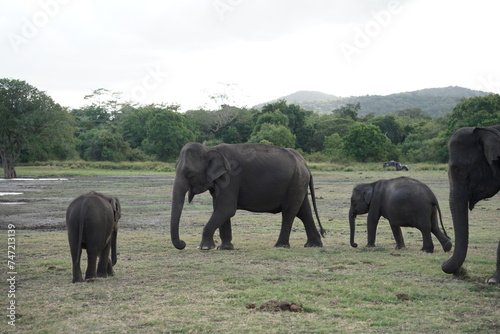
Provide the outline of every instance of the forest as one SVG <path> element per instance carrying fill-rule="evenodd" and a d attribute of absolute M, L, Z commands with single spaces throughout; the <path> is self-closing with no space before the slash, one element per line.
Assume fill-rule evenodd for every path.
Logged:
<path fill-rule="evenodd" d="M 22 80 L 0 79 L 0 156 L 5 177 L 15 177 L 15 164 L 50 160 L 123 161 L 161 161 L 174 162 L 182 146 L 188 142 L 202 142 L 209 146 L 224 143 L 261 143 L 298 149 L 309 161 L 358 162 L 371 162 L 397 160 L 405 163 L 420 162 L 445 163 L 448 158 L 446 144 L 452 133 L 462 126 L 486 126 L 500 124 L 500 95 L 492 94 L 461 99 L 450 113 L 434 118 L 419 108 L 402 109 L 384 115 L 360 114 L 362 106 L 360 102 L 341 105 L 327 113 L 320 113 L 304 109 L 299 105 L 280 100 L 265 104 L 260 108 L 241 108 L 224 104 L 214 110 L 199 109 L 179 112 L 180 106 L 169 104 L 139 105 L 131 102 L 121 101 L 119 93 L 100 88 L 85 97 L 86 105 L 77 109 L 70 109 L 60 105 L 44 92 Z"/>

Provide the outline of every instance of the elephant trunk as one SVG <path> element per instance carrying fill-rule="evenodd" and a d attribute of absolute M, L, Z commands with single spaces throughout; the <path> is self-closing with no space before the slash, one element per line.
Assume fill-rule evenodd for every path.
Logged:
<path fill-rule="evenodd" d="M 179 226 L 180 218 L 184 205 L 186 192 L 187 192 L 189 187 L 186 181 L 176 177 L 176 180 L 174 184 L 173 193 L 172 205 L 171 212 L 171 220 L 170 224 L 172 244 L 178 249 L 185 249 L 186 243 L 182 240 L 180 240 L 179 233 Z"/>
<path fill-rule="evenodd" d="M 117 252 L 116 248 L 117 240 L 117 232 L 115 229 L 112 233 L 111 246 L 111 254 L 112 264 L 113 266 L 116 264 L 117 260 Z"/>
<path fill-rule="evenodd" d="M 352 206 L 349 212 L 349 216 L 350 232 L 350 243 L 352 247 L 356 248 L 358 245 L 358 244 L 354 242 L 355 230 L 355 221 L 356 215 L 353 210 Z"/>
<path fill-rule="evenodd" d="M 466 195 L 467 191 L 462 191 L 451 186 L 450 193 L 450 209 L 452 216 L 455 235 L 454 253 L 451 258 L 446 261 L 442 264 L 442 270 L 446 273 L 455 273 L 458 271 L 465 260 L 467 253 L 469 232 L 468 209 L 468 200 Z"/>

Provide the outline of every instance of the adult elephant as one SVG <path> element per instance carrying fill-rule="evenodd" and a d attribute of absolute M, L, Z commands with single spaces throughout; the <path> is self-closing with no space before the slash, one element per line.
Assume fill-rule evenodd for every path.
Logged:
<path fill-rule="evenodd" d="M 468 245 L 469 227 L 468 209 L 472 210 L 478 201 L 494 196 L 500 189 L 500 125 L 489 127 L 467 127 L 457 130 L 452 136 L 448 144 L 449 156 L 449 167 L 448 172 L 450 187 L 450 206 L 455 232 L 455 249 L 452 257 L 442 264 L 442 270 L 447 273 L 456 273 L 462 265 L 466 258 Z M 497 249 L 497 259 L 496 272 L 490 277 L 486 279 L 486 283 L 500 283 L 500 242 Z"/>
<path fill-rule="evenodd" d="M 355 227 L 355 219 L 358 214 L 368 213 L 367 221 L 368 233 L 368 247 L 374 247 L 378 223 L 381 216 L 388 218 L 397 245 L 396 249 L 405 248 L 401 227 L 415 227 L 421 231 L 423 239 L 422 251 L 432 253 L 434 249 L 431 233 L 437 237 L 446 253 L 453 247 L 446 233 L 439 230 L 438 213 L 444 232 L 440 208 L 436 197 L 430 188 L 425 184 L 415 179 L 406 177 L 400 177 L 387 180 L 381 180 L 371 183 L 365 183 L 355 186 L 352 193 L 349 213 L 350 231 L 350 242 L 352 247 L 358 247 L 354 241 Z"/>
<path fill-rule="evenodd" d="M 121 216 L 121 207 L 118 199 L 114 197 L 109 197 L 96 192 L 90 192 L 75 199 L 68 207 L 66 214 L 66 222 L 69 242 L 72 259 L 73 283 L 78 282 L 83 282 L 82 272 L 80 266 L 80 261 L 82 249 L 87 249 L 87 267 L 85 279 L 91 279 L 97 277 L 105 277 L 114 275 L 113 267 L 117 261 L 116 248 L 118 221 Z M 99 260 L 96 273 L 96 265 L 98 256 Z M 111 251 L 111 263 L 109 259 Z"/>
<path fill-rule="evenodd" d="M 173 199 L 171 213 L 171 240 L 176 249 L 183 249 L 187 245 L 179 238 L 179 222 L 187 192 L 189 203 L 196 194 L 200 194 L 208 190 L 213 198 L 213 213 L 204 227 L 199 249 L 206 250 L 215 248 L 213 237 L 215 230 L 219 229 L 221 244 L 217 249 L 233 249 L 231 224 L 230 220 L 235 214 L 237 209 L 241 209 L 256 212 L 282 213 L 282 222 L 280 234 L 275 247 L 289 247 L 289 238 L 293 221 L 296 216 L 303 221 L 307 236 L 305 247 L 322 247 L 321 235 L 315 226 L 308 198 L 308 186 L 310 190 L 314 208 L 322 236 L 324 231 L 319 220 L 316 206 L 312 176 L 303 158 L 297 151 L 263 144 L 222 144 L 211 148 L 198 143 L 188 143 L 181 150 L 176 167 L 176 175 L 173 191 Z"/>

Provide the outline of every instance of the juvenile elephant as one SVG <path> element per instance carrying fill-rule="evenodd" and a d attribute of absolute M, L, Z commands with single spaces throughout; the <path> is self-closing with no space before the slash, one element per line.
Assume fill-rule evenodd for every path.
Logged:
<path fill-rule="evenodd" d="M 217 249 L 233 249 L 231 224 L 230 220 L 235 214 L 237 209 L 259 212 L 282 213 L 281 231 L 275 247 L 289 247 L 289 238 L 293 221 L 296 216 L 303 221 L 307 236 L 305 247 L 322 247 L 321 235 L 315 226 L 308 198 L 308 186 L 310 190 L 314 208 L 322 236 L 324 232 L 317 213 L 312 176 L 303 158 L 297 151 L 263 144 L 222 144 L 211 148 L 198 143 L 188 143 L 181 150 L 176 167 L 176 175 L 173 191 L 173 197 L 171 213 L 171 240 L 176 249 L 183 249 L 187 245 L 179 237 L 179 222 L 187 192 L 189 203 L 196 194 L 200 194 L 208 190 L 213 198 L 213 213 L 204 227 L 199 249 L 205 250 L 216 248 L 213 237 L 216 229 L 219 229 L 221 244 Z"/>
<path fill-rule="evenodd" d="M 66 213 L 66 223 L 70 248 L 72 259 L 73 283 L 83 281 L 80 263 L 82 248 L 87 250 L 88 261 L 85 279 L 89 279 L 97 277 L 105 277 L 114 275 L 112 267 L 117 263 L 116 245 L 118 222 L 121 216 L 121 207 L 118 199 L 114 197 L 109 197 L 96 192 L 89 192 L 88 194 L 82 195 L 75 199 L 69 206 Z M 96 269 L 97 257 L 99 257 L 99 262 Z M 111 263 L 109 258 L 111 250 Z"/>
<path fill-rule="evenodd" d="M 489 127 L 467 127 L 457 130 L 452 136 L 448 145 L 449 155 L 448 172 L 450 187 L 450 196 L 449 200 L 455 233 L 455 247 L 453 256 L 442 264 L 442 270 L 447 273 L 453 273 L 457 272 L 465 260 L 467 254 L 469 231 L 469 224 L 468 209 L 472 210 L 478 201 L 494 196 L 500 189 L 500 125 Z M 486 283 L 500 283 L 500 242 L 497 249 L 496 272 L 490 277 L 486 279 Z"/>
<path fill-rule="evenodd" d="M 406 177 L 397 178 L 358 185 L 353 189 L 349 214 L 350 230 L 350 242 L 352 247 L 358 247 L 354 241 L 355 227 L 355 219 L 358 214 L 368 213 L 367 223 L 368 233 L 368 247 L 375 247 L 376 231 L 379 220 L 381 216 L 388 219 L 397 244 L 396 249 L 405 248 L 401 227 L 415 227 L 421 231 L 423 239 L 423 246 L 422 251 L 432 253 L 434 249 L 431 232 L 439 239 L 445 253 L 453 247 L 449 237 L 439 229 L 437 215 L 438 214 L 444 231 L 440 210 L 437 199 L 428 186 L 418 180 Z"/>

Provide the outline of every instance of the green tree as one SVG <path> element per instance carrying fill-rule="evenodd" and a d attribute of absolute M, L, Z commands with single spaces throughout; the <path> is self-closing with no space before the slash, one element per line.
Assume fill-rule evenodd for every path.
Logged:
<path fill-rule="evenodd" d="M 131 150 L 129 144 L 124 141 L 121 133 L 117 131 L 117 127 L 102 127 L 92 129 L 83 133 L 79 136 L 80 142 L 77 146 L 82 158 L 88 161 L 112 161 L 116 162 L 128 160 L 131 154 Z"/>
<path fill-rule="evenodd" d="M 178 155 L 182 147 L 188 142 L 196 141 L 199 134 L 196 128 L 196 125 L 183 115 L 168 108 L 152 108 L 152 115 L 146 123 L 147 129 L 147 136 L 142 144 L 145 153 L 155 155 L 159 160 L 164 161 L 174 160 Z"/>
<path fill-rule="evenodd" d="M 348 133 L 342 140 L 342 149 L 345 155 L 353 158 L 358 161 L 363 162 L 382 160 L 386 159 L 388 153 L 392 150 L 390 140 L 385 137 L 377 126 L 371 124 L 355 123 L 349 127 Z"/>
<path fill-rule="evenodd" d="M 450 135 L 459 128 L 470 126 L 488 126 L 500 124 L 500 94 L 488 94 L 490 95 L 467 98 L 462 99 L 454 108 L 450 116 L 448 130 Z"/>
<path fill-rule="evenodd" d="M 129 143 L 130 147 L 134 149 L 141 147 L 142 143 L 147 136 L 147 124 L 149 120 L 153 114 L 152 110 L 153 106 L 147 106 L 143 107 L 135 108 L 129 110 L 124 114 L 120 123 L 119 123 L 124 140 Z"/>
<path fill-rule="evenodd" d="M 350 119 L 354 121 L 358 120 L 358 114 L 361 108 L 361 106 L 359 102 L 355 104 L 347 104 L 333 110 L 332 112 L 335 117 L 338 118 Z"/>
<path fill-rule="evenodd" d="M 312 116 L 313 112 L 302 109 L 299 105 L 293 104 L 288 105 L 286 100 L 282 99 L 275 102 L 266 104 L 262 108 L 262 114 L 273 113 L 279 111 L 288 118 L 287 126 L 296 137 L 296 147 L 309 152 L 311 149 L 311 141 L 314 131 L 313 126 L 307 122 L 307 118 Z"/>
<path fill-rule="evenodd" d="M 323 144 L 324 148 L 323 152 L 327 155 L 333 159 L 337 159 L 340 158 L 341 149 L 342 145 L 342 140 L 338 133 L 335 133 L 331 135 L 324 138 L 324 142 Z"/>
<path fill-rule="evenodd" d="M 278 146 L 290 148 L 295 148 L 295 144 L 296 138 L 288 128 L 282 125 L 278 125 L 274 124 L 265 123 L 261 125 L 260 130 L 250 138 L 248 142 L 255 143 L 261 143 L 261 142 Z"/>
<path fill-rule="evenodd" d="M 393 144 L 398 144 L 404 141 L 405 135 L 403 127 L 396 119 L 395 115 L 387 115 L 385 116 L 381 116 L 375 117 L 369 121 L 370 123 L 379 127 L 382 133 L 390 139 Z"/>
<path fill-rule="evenodd" d="M 15 166 L 23 152 L 35 159 L 54 157 L 60 159 L 74 157 L 75 131 L 74 120 L 68 112 L 43 92 L 23 81 L 11 79 L 0 79 L 0 158 L 6 178 L 16 178 Z"/>
<path fill-rule="evenodd" d="M 276 110 L 264 113 L 263 112 L 260 116 L 259 115 L 255 124 L 254 133 L 256 133 L 260 131 L 263 124 L 268 124 L 281 125 L 287 127 L 289 122 L 288 117 L 282 113 L 279 109 L 276 109 Z"/>

